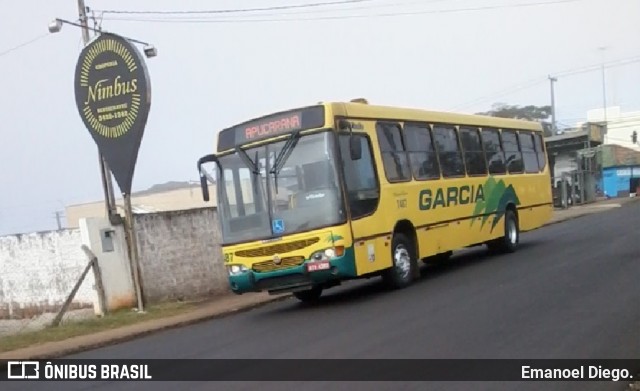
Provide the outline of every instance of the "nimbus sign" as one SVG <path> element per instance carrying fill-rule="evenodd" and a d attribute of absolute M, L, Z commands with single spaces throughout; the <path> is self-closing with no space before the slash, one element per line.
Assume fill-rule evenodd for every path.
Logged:
<path fill-rule="evenodd" d="M 130 195 L 132 179 L 138 152 L 150 108 L 150 83 L 145 63 L 139 51 L 125 38 L 109 33 L 104 33 L 87 45 L 82 51 L 76 66 L 75 77 L 75 95 L 77 107 L 82 119 L 108 164 L 122 192 Z"/>

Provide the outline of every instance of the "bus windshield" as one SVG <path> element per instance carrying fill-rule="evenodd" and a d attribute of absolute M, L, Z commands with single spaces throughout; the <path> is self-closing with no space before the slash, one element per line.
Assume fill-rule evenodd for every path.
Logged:
<path fill-rule="evenodd" d="M 239 149 L 234 153 L 219 157 L 220 169 L 218 192 L 218 207 L 224 244 L 272 238 L 340 223 L 346 216 L 335 163 L 338 159 L 334 155 L 335 136 L 332 132 L 327 131 L 309 135 L 301 136 L 294 134 L 282 141 L 245 149 Z"/>

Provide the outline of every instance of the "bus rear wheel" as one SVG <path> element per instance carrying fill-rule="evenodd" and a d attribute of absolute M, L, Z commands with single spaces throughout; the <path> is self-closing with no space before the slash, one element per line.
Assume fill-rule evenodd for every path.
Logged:
<path fill-rule="evenodd" d="M 317 302 L 322 294 L 323 289 L 319 286 L 315 286 L 310 289 L 306 290 L 293 292 L 293 295 L 299 300 L 304 303 L 310 303 Z"/>
<path fill-rule="evenodd" d="M 519 226 L 517 218 L 514 211 L 509 209 L 505 212 L 504 223 L 504 233 L 503 237 L 491 241 L 487 244 L 490 250 L 501 253 L 511 253 L 515 252 L 519 243 Z"/>
<path fill-rule="evenodd" d="M 383 273 L 383 280 L 386 285 L 394 289 L 404 288 L 412 283 L 415 274 L 416 262 L 415 246 L 411 240 L 403 233 L 396 233 L 393 238 L 391 247 L 392 267 Z"/>

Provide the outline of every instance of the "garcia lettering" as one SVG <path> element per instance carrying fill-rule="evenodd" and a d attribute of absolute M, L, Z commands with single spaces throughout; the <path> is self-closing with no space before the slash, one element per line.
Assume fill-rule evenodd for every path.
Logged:
<path fill-rule="evenodd" d="M 459 205 L 473 204 L 485 200 L 483 185 L 479 185 L 476 187 L 472 185 L 463 185 L 465 186 L 456 187 L 438 188 L 433 191 L 430 189 L 425 189 L 420 192 L 419 197 L 419 206 L 420 210 L 428 210 L 435 209 L 439 207 L 447 207 Z"/>

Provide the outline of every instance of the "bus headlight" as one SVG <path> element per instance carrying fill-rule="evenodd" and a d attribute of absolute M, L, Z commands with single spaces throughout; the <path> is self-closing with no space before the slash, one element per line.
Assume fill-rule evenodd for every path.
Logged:
<path fill-rule="evenodd" d="M 248 268 L 243 265 L 235 264 L 231 265 L 227 265 L 227 269 L 230 276 L 233 276 L 238 275 L 247 271 L 248 271 Z"/>
<path fill-rule="evenodd" d="M 312 254 L 309 259 L 312 261 L 321 261 L 328 260 L 335 257 L 343 255 L 344 251 L 344 246 L 338 246 L 317 251 Z"/>

